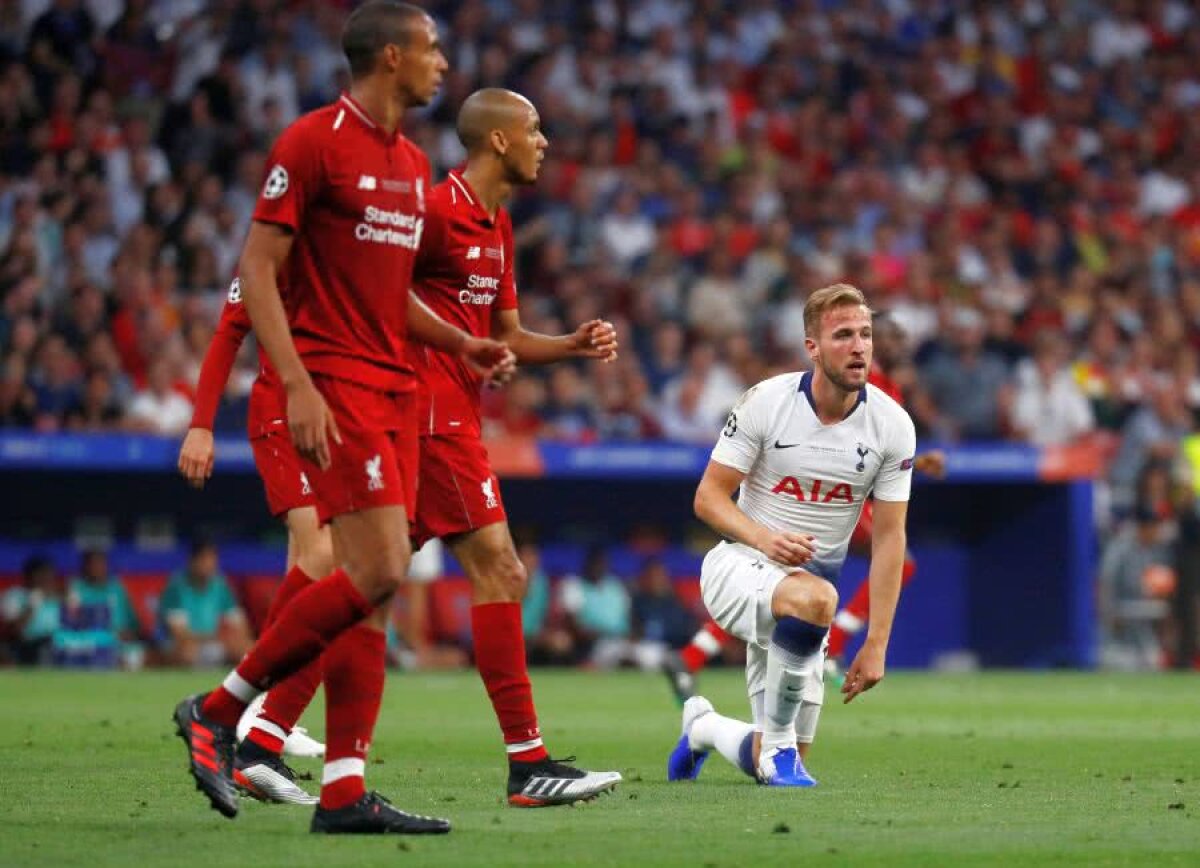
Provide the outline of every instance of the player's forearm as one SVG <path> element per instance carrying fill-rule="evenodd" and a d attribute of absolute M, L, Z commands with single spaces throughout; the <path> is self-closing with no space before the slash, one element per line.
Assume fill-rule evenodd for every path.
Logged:
<path fill-rule="evenodd" d="M 701 486 L 697 491 L 694 502 L 694 510 L 697 517 L 724 538 L 757 548 L 757 539 L 763 528 L 751 519 L 740 509 L 727 493 Z"/>
<path fill-rule="evenodd" d="M 408 317 L 407 328 L 410 338 L 447 353 L 458 353 L 467 339 L 466 333 L 437 316 L 415 293 L 409 292 L 407 311 Z"/>
<path fill-rule="evenodd" d="M 197 385 L 193 417 L 189 427 L 211 430 L 216 412 L 245 333 L 240 333 L 222 323 L 217 329 L 203 359 Z"/>
<path fill-rule="evenodd" d="M 902 573 L 907 543 L 903 528 L 877 535 L 873 541 L 869 577 L 870 611 L 866 641 L 886 647 L 889 640 L 901 587 Z"/>
<path fill-rule="evenodd" d="M 271 261 L 244 255 L 239 265 L 243 303 L 260 347 L 273 364 L 283 385 L 289 390 L 310 380 L 294 343 L 278 287 L 275 267 Z"/>
<path fill-rule="evenodd" d="M 506 343 L 515 355 L 519 364 L 526 365 L 536 365 L 549 364 L 573 357 L 578 353 L 573 335 L 552 336 L 526 330 L 522 328 L 503 335 L 495 334 L 495 339 Z"/>

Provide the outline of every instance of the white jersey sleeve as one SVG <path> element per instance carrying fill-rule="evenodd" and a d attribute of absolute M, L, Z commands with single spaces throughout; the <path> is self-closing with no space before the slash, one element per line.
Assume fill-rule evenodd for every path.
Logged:
<path fill-rule="evenodd" d="M 741 397 L 730 412 L 725 425 L 711 454 L 712 460 L 746 474 L 750 472 L 764 448 L 764 439 L 767 435 L 765 409 L 760 384 L 746 391 Z"/>
<path fill-rule="evenodd" d="M 892 417 L 890 429 L 887 434 L 887 441 L 873 491 L 874 497 L 878 500 L 888 502 L 904 502 L 910 499 L 911 485 L 916 444 L 915 428 L 909 415 L 902 411 Z"/>

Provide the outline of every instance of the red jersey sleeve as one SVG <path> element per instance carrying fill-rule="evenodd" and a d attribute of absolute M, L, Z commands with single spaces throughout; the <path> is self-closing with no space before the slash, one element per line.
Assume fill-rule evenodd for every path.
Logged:
<path fill-rule="evenodd" d="M 501 209 L 499 218 L 502 241 L 503 266 L 495 306 L 496 310 L 510 310 L 518 307 L 517 292 L 515 282 L 513 261 L 515 257 L 515 249 L 511 219 L 506 210 Z"/>
<path fill-rule="evenodd" d="M 234 278 L 219 321 L 202 363 L 197 386 L 191 427 L 211 430 L 219 402 L 224 391 L 237 354 L 246 336 L 251 330 L 251 323 L 242 303 L 239 278 Z"/>
<path fill-rule="evenodd" d="M 307 206 L 319 194 L 322 182 L 321 162 L 317 145 L 304 125 L 297 123 L 287 128 L 275 143 L 267 159 L 268 170 L 253 213 L 253 220 L 285 226 L 295 233 L 302 224 Z"/>
<path fill-rule="evenodd" d="M 419 286 L 422 280 L 428 277 L 434 268 L 441 253 L 445 234 L 444 227 L 446 216 L 444 208 L 435 197 L 429 197 L 427 201 L 420 244 L 415 255 L 412 280 L 414 288 Z"/>

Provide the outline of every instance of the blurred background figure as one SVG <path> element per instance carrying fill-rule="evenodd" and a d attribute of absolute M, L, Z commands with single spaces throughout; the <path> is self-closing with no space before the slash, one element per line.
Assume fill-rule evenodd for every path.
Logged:
<path fill-rule="evenodd" d="M 1169 610 L 1168 600 L 1175 590 L 1176 577 L 1170 524 L 1148 507 L 1139 507 L 1132 524 L 1123 528 L 1105 549 L 1099 575 L 1099 611 L 1102 630 L 1100 661 L 1106 667 L 1125 669 L 1156 669 L 1163 664 L 1163 631 Z"/>
<path fill-rule="evenodd" d="M 52 662 L 54 637 L 62 622 L 63 597 L 61 580 L 52 562 L 43 556 L 32 556 L 23 565 L 20 586 L 9 589 L 0 600 L 0 637 L 4 641 L 6 655 L 11 661 L 24 666 L 43 665 Z"/>
<path fill-rule="evenodd" d="M 107 556 L 103 550 L 91 549 L 82 553 L 79 574 L 70 579 L 67 589 L 63 631 L 60 642 L 63 654 L 72 664 L 104 668 L 118 666 L 129 669 L 140 669 L 144 663 L 144 649 L 139 641 L 139 624 L 129 595 L 119 577 L 110 571 Z"/>
<path fill-rule="evenodd" d="M 579 574 L 566 576 L 561 580 L 558 590 L 560 605 L 565 617 L 566 627 L 578 660 L 602 668 L 615 667 L 629 660 L 631 633 L 631 598 L 624 582 L 609 570 L 607 555 L 603 547 L 595 546 L 588 551 Z"/>
<path fill-rule="evenodd" d="M 192 667 L 230 665 L 239 661 L 251 645 L 252 637 L 243 611 L 234 597 L 226 579 L 219 569 L 217 548 L 213 543 L 202 540 L 193 543 L 186 567 L 172 574 L 159 601 L 160 624 L 165 640 L 165 656 L 170 664 Z"/>
<path fill-rule="evenodd" d="M 695 619 L 684 607 L 675 592 L 671 576 L 662 560 L 651 558 L 644 563 L 635 581 L 636 590 L 631 600 L 633 663 L 643 670 L 658 670 L 669 651 L 683 647 L 689 641 L 697 626 Z"/>

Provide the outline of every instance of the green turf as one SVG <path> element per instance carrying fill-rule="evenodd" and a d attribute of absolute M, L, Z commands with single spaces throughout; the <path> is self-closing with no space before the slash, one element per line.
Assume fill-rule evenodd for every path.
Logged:
<path fill-rule="evenodd" d="M 639 864 L 704 866 L 807 865 L 1200 865 L 1200 687 L 1194 678 L 1039 674 L 964 676 L 897 674 L 853 706 L 828 705 L 810 768 L 822 783 L 815 791 L 776 791 L 757 787 L 714 755 L 699 782 L 668 785 L 663 778 L 665 754 L 677 736 L 678 714 L 659 678 L 632 674 L 536 672 L 535 685 L 549 746 L 596 768 L 619 768 L 627 778 L 616 795 L 577 809 L 517 810 L 502 805 L 502 761 L 490 709 L 473 673 L 392 677 L 369 770 L 369 782 L 405 808 L 452 817 L 456 831 L 438 839 L 325 839 L 307 835 L 308 810 L 245 802 L 236 822 L 217 817 L 194 791 L 167 719 L 177 698 L 216 679 L 206 674 L 97 675 L 0 673 L 0 865 L 229 865 L 262 866 Z M 744 714 L 739 672 L 708 674 L 702 684 L 720 711 Z M 313 760 L 295 765 L 317 771 Z"/>

